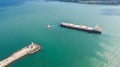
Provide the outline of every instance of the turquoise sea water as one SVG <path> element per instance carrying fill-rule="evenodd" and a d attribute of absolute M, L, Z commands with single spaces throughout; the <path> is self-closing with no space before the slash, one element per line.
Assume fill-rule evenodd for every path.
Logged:
<path fill-rule="evenodd" d="M 14 52 L 23 47 L 29 45 L 32 41 L 41 45 L 43 49 L 40 51 L 32 55 L 30 55 L 8 66 L 9 67 L 120 67 L 120 38 L 120 15 L 119 10 L 120 12 L 120 6 L 108 5 L 89 5 L 72 3 L 54 2 L 38 2 L 30 1 L 17 5 L 4 7 L 0 7 L 0 56 L 0 60 L 1 60 L 7 57 Z M 92 34 L 81 31 L 73 30 L 65 28 L 62 28 L 58 25 L 62 22 L 71 22 L 77 24 L 84 24 L 89 26 L 93 26 L 97 24 L 101 25 L 103 28 L 103 33 L 101 34 Z M 45 29 L 48 24 L 52 26 L 52 28 L 50 29 Z"/>

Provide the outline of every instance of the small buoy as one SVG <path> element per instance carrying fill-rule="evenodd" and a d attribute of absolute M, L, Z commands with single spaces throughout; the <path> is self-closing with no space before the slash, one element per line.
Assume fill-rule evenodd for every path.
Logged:
<path fill-rule="evenodd" d="M 52 27 L 50 26 L 49 24 L 47 27 L 48 29 Z"/>

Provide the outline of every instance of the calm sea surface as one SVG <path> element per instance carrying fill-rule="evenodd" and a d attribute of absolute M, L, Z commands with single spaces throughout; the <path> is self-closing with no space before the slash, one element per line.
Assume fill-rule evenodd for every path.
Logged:
<path fill-rule="evenodd" d="M 54 2 L 45 2 L 29 1 L 22 3 L 13 5 L 9 5 L 5 6 L 5 5 L 0 6 L 0 60 L 1 60 L 7 57 L 19 49 L 30 44 L 32 41 L 41 45 L 43 49 L 40 51 L 32 55 L 25 57 L 7 67 L 120 67 L 120 6 L 108 5 L 89 5 L 72 3 Z M 62 28 L 59 26 L 61 22 L 71 22 L 77 24 L 82 24 L 90 26 L 93 26 L 97 24 L 101 25 L 103 29 L 104 30 L 102 34 L 92 34 L 81 31 L 73 30 L 65 28 Z M 52 26 L 52 28 L 50 29 L 45 29 L 48 24 Z"/>

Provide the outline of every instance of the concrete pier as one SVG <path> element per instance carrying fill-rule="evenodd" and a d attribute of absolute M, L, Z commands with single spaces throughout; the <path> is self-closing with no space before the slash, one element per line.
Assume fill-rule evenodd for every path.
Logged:
<path fill-rule="evenodd" d="M 5 59 L 1 61 L 0 62 L 0 67 L 5 67 L 17 60 L 20 59 L 20 58 L 30 54 L 32 54 L 40 50 L 42 48 L 40 46 L 32 42 L 33 43 L 25 47 L 20 50 L 19 50 L 16 52 L 12 54 L 12 55 Z"/>

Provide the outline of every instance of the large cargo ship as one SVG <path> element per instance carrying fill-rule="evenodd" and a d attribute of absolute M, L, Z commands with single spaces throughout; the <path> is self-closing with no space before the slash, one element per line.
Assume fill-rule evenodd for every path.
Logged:
<path fill-rule="evenodd" d="M 65 27 L 75 29 L 88 32 L 91 33 L 97 33 L 101 34 L 102 32 L 102 28 L 100 26 L 96 25 L 94 28 L 92 27 L 87 26 L 83 25 L 77 25 L 75 24 L 62 22 L 61 25 L 63 27 Z"/>

